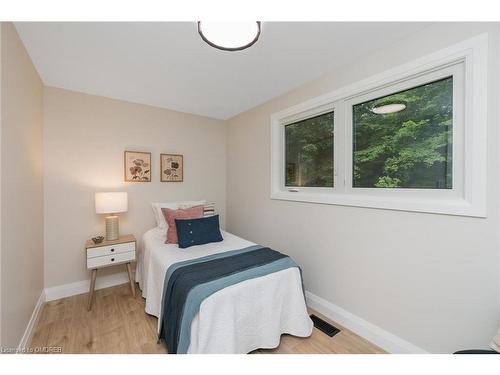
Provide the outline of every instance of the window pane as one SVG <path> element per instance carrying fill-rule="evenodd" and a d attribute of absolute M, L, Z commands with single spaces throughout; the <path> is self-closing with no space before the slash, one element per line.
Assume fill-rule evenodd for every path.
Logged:
<path fill-rule="evenodd" d="M 334 116 L 333 111 L 325 114 L 311 118 L 285 126 L 285 163 L 286 167 L 285 176 L 285 186 L 310 187 L 333 187 L 333 142 Z"/>
<path fill-rule="evenodd" d="M 407 188 L 452 189 L 452 132 L 453 110 L 453 77 L 447 78 L 353 106 L 353 187 L 368 188 Z"/>

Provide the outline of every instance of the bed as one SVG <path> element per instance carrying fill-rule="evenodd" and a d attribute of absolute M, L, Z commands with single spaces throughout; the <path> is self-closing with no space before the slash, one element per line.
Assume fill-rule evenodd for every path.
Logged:
<path fill-rule="evenodd" d="M 243 281 L 225 288 L 207 297 L 201 304 L 198 311 L 191 323 L 190 342 L 187 353 L 247 353 L 259 348 L 273 348 L 279 345 L 281 335 L 285 333 L 300 337 L 311 336 L 313 324 L 307 313 L 302 287 L 301 275 L 298 268 L 289 268 L 271 274 Z M 144 234 L 142 248 L 138 255 L 136 278 L 146 302 L 145 312 L 160 318 L 165 273 L 170 266 L 176 263 L 215 254 L 249 247 L 256 244 L 221 230 L 223 241 L 181 249 L 175 244 L 165 244 L 165 231 L 155 227 Z"/>

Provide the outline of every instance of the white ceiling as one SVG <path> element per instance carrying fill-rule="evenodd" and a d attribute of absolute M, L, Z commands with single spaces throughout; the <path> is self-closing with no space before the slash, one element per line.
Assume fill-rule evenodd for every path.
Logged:
<path fill-rule="evenodd" d="M 237 52 L 220 51 L 205 44 L 198 35 L 196 22 L 130 23 L 16 23 L 17 29 L 45 85 L 57 87 L 222 119 L 227 119 L 350 62 L 370 52 L 393 43 L 428 26 L 428 23 L 348 23 L 326 22 L 264 22 L 260 40 L 249 49 Z"/>

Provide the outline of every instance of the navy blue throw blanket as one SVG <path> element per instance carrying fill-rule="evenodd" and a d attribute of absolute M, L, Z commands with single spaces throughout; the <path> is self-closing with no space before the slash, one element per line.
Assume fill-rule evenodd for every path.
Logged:
<path fill-rule="evenodd" d="M 159 338 L 165 340 L 169 353 L 177 353 L 185 304 L 189 293 L 196 286 L 251 269 L 265 265 L 287 257 L 287 256 L 271 249 L 260 247 L 254 250 L 216 259 L 186 265 L 180 267 L 173 272 L 168 281 L 164 294 L 163 309 Z"/>

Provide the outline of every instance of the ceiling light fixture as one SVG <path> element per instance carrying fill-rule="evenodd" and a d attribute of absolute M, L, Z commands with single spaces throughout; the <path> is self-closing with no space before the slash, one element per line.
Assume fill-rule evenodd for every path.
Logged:
<path fill-rule="evenodd" d="M 383 99 L 376 101 L 374 105 L 371 110 L 374 114 L 387 114 L 396 113 L 406 109 L 406 101 L 395 98 L 393 99 Z"/>
<path fill-rule="evenodd" d="M 259 38 L 261 31 L 261 22 L 257 21 L 251 22 L 204 22 L 198 21 L 198 31 L 202 39 L 211 46 L 218 49 L 228 51 L 238 51 L 246 49 L 256 43 Z"/>
<path fill-rule="evenodd" d="M 399 112 L 405 109 L 406 105 L 401 103 L 399 104 L 391 104 L 375 107 L 372 110 L 373 113 L 378 114 L 387 114 Z"/>

